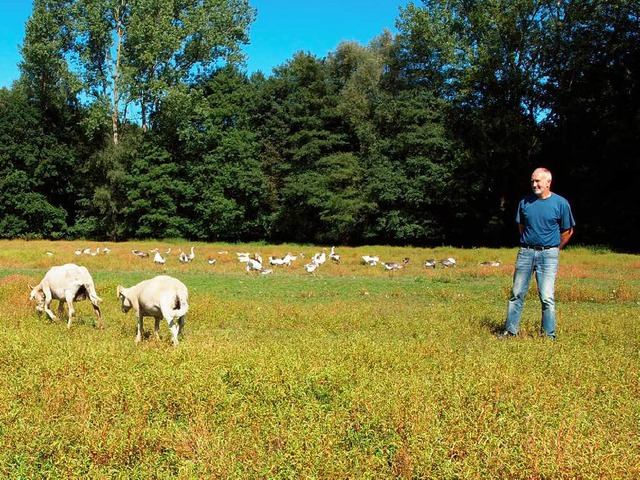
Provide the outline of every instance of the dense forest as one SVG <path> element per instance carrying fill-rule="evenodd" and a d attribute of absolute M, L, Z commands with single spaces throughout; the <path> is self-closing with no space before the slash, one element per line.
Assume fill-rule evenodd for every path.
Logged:
<path fill-rule="evenodd" d="M 488 246 L 516 245 L 517 235 L 514 220 L 517 202 L 529 191 L 530 171 L 541 165 L 554 173 L 553 190 L 571 200 L 577 224 L 575 242 L 637 252 L 638 209 L 635 191 L 640 182 L 640 3 L 635 0 L 422 0 L 399 10 L 396 35 L 384 30 L 367 45 L 343 41 L 324 59 L 300 51 L 272 72 L 247 74 L 241 53 L 257 13 L 246 0 L 35 0 L 22 45 L 21 78 L 0 92 L 0 238 L 105 239 L 181 238 L 206 241 L 253 241 L 356 245 L 360 244 Z"/>

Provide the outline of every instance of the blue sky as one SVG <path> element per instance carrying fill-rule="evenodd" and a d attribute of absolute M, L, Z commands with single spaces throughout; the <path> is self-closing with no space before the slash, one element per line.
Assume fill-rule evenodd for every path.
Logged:
<path fill-rule="evenodd" d="M 395 21 L 399 15 L 399 8 L 407 5 L 410 0 L 325 0 L 321 1 L 289 0 L 250 0 L 251 5 L 258 10 L 258 15 L 250 30 L 251 43 L 244 50 L 247 55 L 248 72 L 260 70 L 269 75 L 273 68 L 290 60 L 297 51 L 309 52 L 321 58 L 336 48 L 341 41 L 356 41 L 364 45 L 387 28 L 394 32 Z M 17 64 L 21 60 L 19 46 L 23 41 L 25 23 L 31 13 L 31 0 L 0 0 L 0 87 L 9 87 L 19 75 Z"/>

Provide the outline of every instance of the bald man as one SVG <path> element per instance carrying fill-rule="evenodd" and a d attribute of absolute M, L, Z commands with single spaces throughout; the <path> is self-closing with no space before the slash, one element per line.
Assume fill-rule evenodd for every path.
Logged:
<path fill-rule="evenodd" d="M 558 267 L 559 253 L 566 245 L 573 234 L 575 223 L 569 203 L 565 198 L 551 191 L 552 173 L 545 168 L 536 168 L 531 177 L 531 186 L 533 193 L 526 196 L 520 201 L 516 216 L 520 237 L 520 248 L 517 256 L 511 294 L 509 299 L 505 329 L 498 335 L 499 339 L 518 336 L 523 304 L 533 275 L 535 274 L 542 310 L 541 331 L 544 336 L 556 339 L 555 292 L 555 280 Z"/>

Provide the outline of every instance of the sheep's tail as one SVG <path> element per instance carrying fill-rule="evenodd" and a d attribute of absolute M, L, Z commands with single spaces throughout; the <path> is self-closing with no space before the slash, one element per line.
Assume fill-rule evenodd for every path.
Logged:
<path fill-rule="evenodd" d="M 102 302 L 102 298 L 97 295 L 94 284 L 90 282 L 77 281 L 72 284 L 75 285 L 75 290 L 74 301 L 81 301 L 87 299 L 91 300 L 91 303 L 97 306 L 97 302 Z"/>
<path fill-rule="evenodd" d="M 188 295 L 186 291 L 182 292 L 177 292 L 175 297 L 172 314 L 174 318 L 179 318 L 185 316 L 188 311 L 189 307 L 188 302 Z"/>

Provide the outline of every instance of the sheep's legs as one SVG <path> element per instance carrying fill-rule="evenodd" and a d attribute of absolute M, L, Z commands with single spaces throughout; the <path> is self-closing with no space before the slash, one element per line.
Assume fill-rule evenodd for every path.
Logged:
<path fill-rule="evenodd" d="M 142 340 L 143 328 L 143 318 L 140 314 L 138 317 L 137 334 L 136 339 L 136 343 L 140 342 Z"/>
<path fill-rule="evenodd" d="M 52 321 L 56 322 L 59 320 L 58 319 L 52 311 L 51 312 L 50 305 L 52 301 L 52 298 L 50 292 L 48 295 L 46 291 L 45 292 L 45 297 L 44 310 L 45 312 L 49 317 Z"/>
<path fill-rule="evenodd" d="M 97 319 L 97 327 L 101 329 L 104 329 L 104 325 L 100 309 L 97 303 L 92 303 L 95 315 L 96 315 Z"/>
<path fill-rule="evenodd" d="M 57 318 L 62 318 L 64 314 L 64 305 L 65 301 L 63 300 L 59 300 L 59 303 L 57 313 Z"/>
<path fill-rule="evenodd" d="M 73 301 L 75 296 L 74 292 L 67 290 L 65 293 L 65 298 L 69 309 L 68 316 L 67 328 L 71 328 L 72 318 L 75 314 L 75 310 L 74 308 Z"/>
<path fill-rule="evenodd" d="M 180 330 L 180 327 L 176 321 L 171 320 L 169 323 L 170 331 L 171 329 L 173 345 L 176 346 L 178 345 L 178 334 Z"/>
<path fill-rule="evenodd" d="M 183 333 L 184 331 L 185 320 L 185 316 L 183 316 L 178 319 L 178 334 Z"/>
<path fill-rule="evenodd" d="M 163 319 L 159 318 L 155 318 L 155 336 L 159 341 L 160 337 L 159 332 L 161 320 Z"/>

